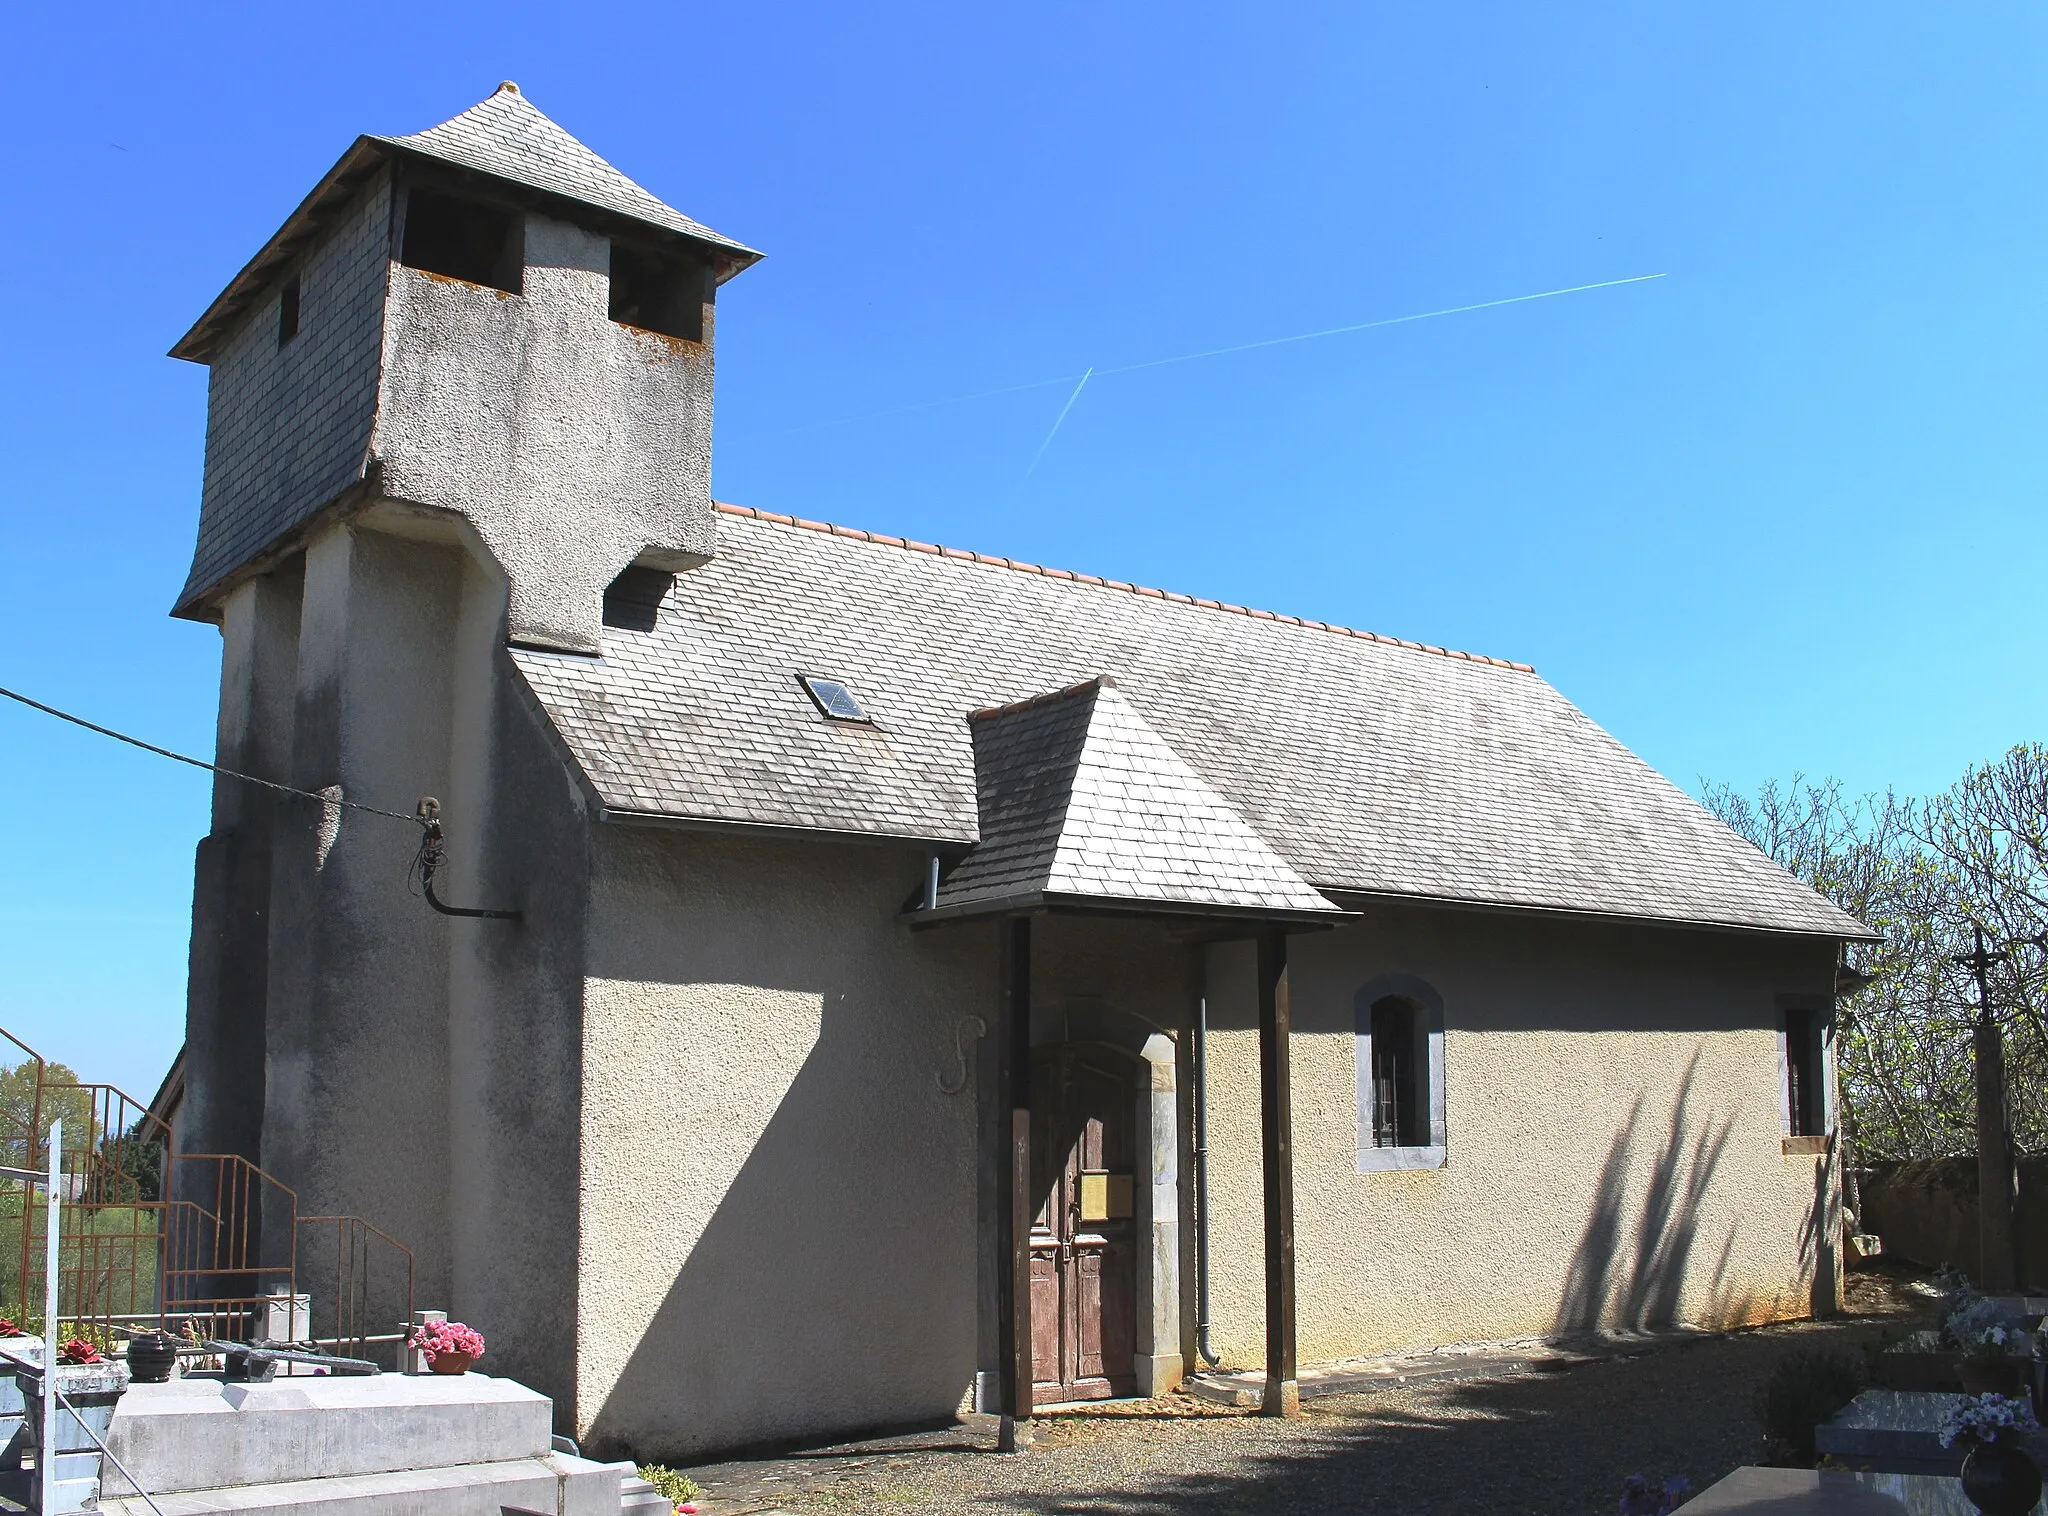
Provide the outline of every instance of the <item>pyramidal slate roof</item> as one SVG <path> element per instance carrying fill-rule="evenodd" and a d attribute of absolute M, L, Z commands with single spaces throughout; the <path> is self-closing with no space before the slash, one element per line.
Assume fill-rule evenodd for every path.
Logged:
<path fill-rule="evenodd" d="M 267 289 L 271 279 L 319 235 L 330 213 L 351 199 L 386 160 L 410 154 L 477 172 L 594 210 L 688 237 L 717 250 L 720 278 L 726 278 L 758 261 L 762 254 L 689 218 L 648 192 L 539 111 L 511 81 L 504 81 L 490 97 L 438 126 L 410 135 L 364 135 L 357 139 L 171 351 L 171 356 L 205 363 L 222 337 L 234 329 L 242 312 Z"/>
<path fill-rule="evenodd" d="M 1853 937 L 1868 930 L 1772 863 L 1593 723 L 1528 667 L 850 529 L 721 505 L 719 554 L 708 565 L 677 577 L 648 632 L 608 627 L 601 659 L 516 650 L 511 655 L 610 815 L 788 828 L 965 849 L 983 838 L 971 711 L 1014 703 L 1108 674 L 1158 739 L 1299 877 L 1320 891 Z M 824 719 L 798 681 L 805 672 L 846 681 L 874 719 L 872 725 Z"/>
<path fill-rule="evenodd" d="M 935 914 L 965 914 L 1031 906 L 1065 899 L 1226 912 L 1338 913 L 1340 909 L 1314 890 L 1158 735 L 1106 676 L 1019 704 L 974 712 L 968 716 L 976 766 L 979 841 L 940 886 L 933 908 Z"/>
<path fill-rule="evenodd" d="M 641 187 L 538 110 L 512 81 L 503 82 L 490 97 L 438 126 L 406 136 L 375 136 L 370 139 L 554 194 L 758 258 L 753 249 L 717 233 L 677 211 Z"/>

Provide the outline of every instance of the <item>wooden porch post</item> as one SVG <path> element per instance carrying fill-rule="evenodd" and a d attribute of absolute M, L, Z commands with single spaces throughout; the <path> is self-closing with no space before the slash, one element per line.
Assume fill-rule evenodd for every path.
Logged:
<path fill-rule="evenodd" d="M 1016 1452 L 1030 1446 L 1033 1378 L 1030 1259 L 1031 1209 L 1031 1092 L 1030 1087 L 1031 921 L 1021 916 L 1000 922 L 1002 989 L 998 1046 L 998 1104 L 1003 1116 L 1008 1151 L 999 1171 L 997 1214 L 999 1323 L 998 1338 L 1001 1377 L 999 1451 Z"/>
<path fill-rule="evenodd" d="M 1290 1019 L 1286 935 L 1276 928 L 1260 934 L 1257 949 L 1257 973 L 1264 1194 L 1266 1316 L 1266 1377 L 1260 1414 L 1277 1418 L 1300 1414 L 1296 1356 L 1294 1199 L 1292 1185 L 1289 1033 Z"/>

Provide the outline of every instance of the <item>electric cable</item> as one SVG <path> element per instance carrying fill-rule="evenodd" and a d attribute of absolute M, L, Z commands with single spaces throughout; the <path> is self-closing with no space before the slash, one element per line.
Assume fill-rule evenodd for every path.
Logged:
<path fill-rule="evenodd" d="M 233 770 L 170 750 L 87 720 L 1 686 L 0 695 L 64 721 L 152 753 L 219 775 L 282 793 L 318 801 L 325 805 L 341 806 L 424 827 L 423 817 L 388 811 L 330 794 L 306 790 Z"/>
<path fill-rule="evenodd" d="M 209 763 L 95 723 L 2 686 L 0 695 L 50 716 L 151 753 L 218 775 L 285 794 L 317 801 L 325 807 L 343 807 L 417 826 L 421 833 L 420 845 L 408 872 L 408 878 L 418 877 L 428 906 L 440 914 L 457 917 L 518 921 L 524 917 L 520 911 L 451 906 L 438 898 L 434 888 L 434 874 L 444 865 L 444 839 L 438 799 L 423 796 L 414 814 L 408 815 L 341 798 L 337 787 L 326 792 L 310 791 Z"/>

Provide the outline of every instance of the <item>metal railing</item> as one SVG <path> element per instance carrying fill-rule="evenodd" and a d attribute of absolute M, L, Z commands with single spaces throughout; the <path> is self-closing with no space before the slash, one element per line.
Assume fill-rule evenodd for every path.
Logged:
<path fill-rule="evenodd" d="M 358 1217 L 300 1215 L 294 1190 L 239 1155 L 179 1152 L 170 1126 L 116 1086 L 79 1081 L 0 1027 L 0 1063 L 11 1045 L 22 1057 L 0 1072 L 0 1170 L 0 1250 L 0 1313 L 25 1318 L 45 1295 L 55 1302 L 55 1317 L 44 1314 L 45 1335 L 57 1336 L 55 1322 L 108 1348 L 119 1337 L 157 1328 L 200 1340 L 250 1341 L 256 1338 L 313 1342 L 350 1356 L 390 1346 L 393 1367 L 402 1366 L 404 1334 L 413 1310 L 414 1258 L 405 1245 Z M 20 1176 L 47 1170 L 52 1174 L 49 1206 L 31 1204 L 34 1187 Z M 63 1151 L 52 1153 L 51 1127 L 62 1120 Z M 52 1217 L 61 1242 L 50 1242 Z"/>

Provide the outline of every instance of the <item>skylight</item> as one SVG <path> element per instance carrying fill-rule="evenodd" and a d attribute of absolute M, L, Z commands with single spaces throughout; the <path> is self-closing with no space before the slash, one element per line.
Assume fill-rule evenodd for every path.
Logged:
<path fill-rule="evenodd" d="M 811 675 L 799 675 L 800 681 L 824 715 L 831 720 L 866 722 L 872 720 L 847 685 L 842 682 Z"/>

